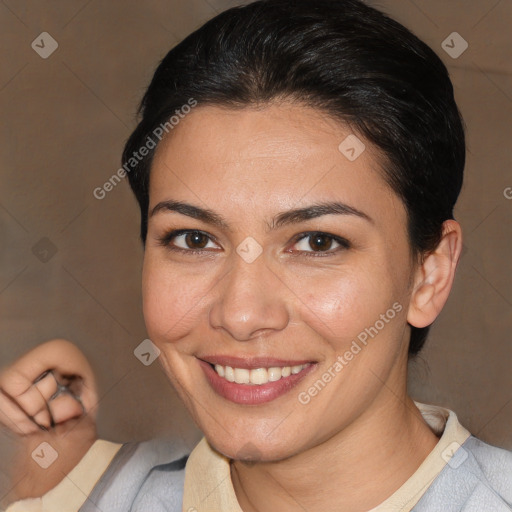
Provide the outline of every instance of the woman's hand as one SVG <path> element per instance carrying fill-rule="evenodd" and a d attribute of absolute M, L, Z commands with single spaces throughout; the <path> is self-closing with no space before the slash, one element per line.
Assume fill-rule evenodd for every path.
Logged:
<path fill-rule="evenodd" d="M 4 498 L 8 503 L 22 499 L 39 497 L 55 487 L 78 463 L 96 440 L 96 417 L 97 399 L 96 384 L 92 370 L 84 354 L 71 342 L 61 339 L 54 339 L 38 346 L 0 372 L 0 425 L 17 434 L 12 444 L 15 454 L 7 463 L 5 470 L 9 473 L 14 484 L 9 494 Z M 59 456 L 48 468 L 38 466 L 33 457 L 34 451 L 40 451 L 41 443 L 48 443 Z"/>
<path fill-rule="evenodd" d="M 61 339 L 55 339 L 42 344 L 21 357 L 10 366 L 0 373 L 0 423 L 19 435 L 29 435 L 52 429 L 86 413 L 94 415 L 97 398 L 96 386 L 92 370 L 87 360 L 81 351 L 69 341 Z"/>

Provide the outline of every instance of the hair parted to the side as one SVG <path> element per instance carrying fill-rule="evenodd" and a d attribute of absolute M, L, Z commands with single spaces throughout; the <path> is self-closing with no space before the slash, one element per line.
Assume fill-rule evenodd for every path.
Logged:
<path fill-rule="evenodd" d="M 140 122 L 127 141 L 123 154 L 123 165 L 142 147 L 155 128 L 164 123 L 193 98 L 198 104 L 241 108 L 287 99 L 315 108 L 345 124 L 376 147 L 382 155 L 382 172 L 389 185 L 403 201 L 408 215 L 408 230 L 412 256 L 421 258 L 437 247 L 442 235 L 442 222 L 453 217 L 453 209 L 462 185 L 465 160 L 465 141 L 463 123 L 454 99 L 453 88 L 446 68 L 435 52 L 399 23 L 359 0 L 260 0 L 245 6 L 232 8 L 219 14 L 183 40 L 168 53 L 158 67 L 140 105 Z M 127 175 L 141 210 L 141 239 L 145 245 L 148 217 L 150 168 L 155 148 Z M 409 355 L 417 354 L 425 342 L 430 326 L 419 328 L 412 326 Z"/>

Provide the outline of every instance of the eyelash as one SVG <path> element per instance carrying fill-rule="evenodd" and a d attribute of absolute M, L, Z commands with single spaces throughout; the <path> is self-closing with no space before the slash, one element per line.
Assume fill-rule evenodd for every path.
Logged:
<path fill-rule="evenodd" d="M 307 257 L 322 257 L 331 256 L 336 254 L 343 250 L 351 249 L 351 243 L 347 240 L 341 237 L 320 231 L 311 231 L 297 234 L 293 242 L 293 246 L 302 240 L 315 235 L 320 235 L 338 243 L 341 246 L 333 250 L 321 251 L 297 251 Z M 181 235 L 194 234 L 200 234 L 205 236 L 211 241 L 215 241 L 211 236 L 204 232 L 199 230 L 183 230 L 173 230 L 158 238 L 159 245 L 165 247 L 171 251 L 188 254 L 189 255 L 200 255 L 204 256 L 209 251 L 205 249 L 186 249 L 179 247 L 173 246 L 170 244 L 171 240 Z"/>

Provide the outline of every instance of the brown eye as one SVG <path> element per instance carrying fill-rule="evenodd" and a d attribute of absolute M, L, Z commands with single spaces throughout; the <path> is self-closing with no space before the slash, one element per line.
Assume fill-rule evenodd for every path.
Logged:
<path fill-rule="evenodd" d="M 320 232 L 313 232 L 311 233 L 305 233 L 301 234 L 295 245 L 297 248 L 298 252 L 303 252 L 307 256 L 324 255 L 328 255 L 337 253 L 342 250 L 350 248 L 350 243 L 346 240 L 340 237 Z"/>
<path fill-rule="evenodd" d="M 309 240 L 310 247 L 317 250 L 321 251 L 325 251 L 330 249 L 333 241 L 332 237 L 322 234 L 316 234 L 314 235 L 310 235 Z"/>
<path fill-rule="evenodd" d="M 187 247 L 193 249 L 202 249 L 207 245 L 208 241 L 208 237 L 200 232 L 191 232 L 184 235 L 184 240 Z"/>
<path fill-rule="evenodd" d="M 209 243 L 213 243 L 210 236 L 200 231 L 192 230 L 175 230 L 166 234 L 162 237 L 158 238 L 159 244 L 171 250 L 191 253 L 208 252 L 202 250 L 212 248 L 211 246 L 207 247 Z"/>

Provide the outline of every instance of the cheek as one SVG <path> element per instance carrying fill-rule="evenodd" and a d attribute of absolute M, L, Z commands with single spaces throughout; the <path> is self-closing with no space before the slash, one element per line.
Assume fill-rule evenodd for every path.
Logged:
<path fill-rule="evenodd" d="M 342 386 L 347 393 L 364 401 L 363 395 L 375 391 L 381 384 L 376 375 L 384 381 L 403 350 L 404 330 L 406 323 L 406 310 L 399 285 L 384 264 L 380 266 L 368 261 L 367 265 L 362 265 L 350 273 L 334 273 L 330 276 L 317 282 L 314 287 L 309 289 L 302 310 L 301 322 L 314 331 L 318 339 L 322 339 L 323 349 L 327 367 L 333 364 L 341 358 L 342 369 L 336 375 L 337 385 L 331 387 L 331 391 L 325 394 L 326 399 L 333 392 L 329 400 L 336 404 L 340 400 L 344 403 L 344 394 L 336 394 L 335 390 Z"/>
<path fill-rule="evenodd" d="M 205 312 L 207 291 L 210 287 L 204 276 L 190 275 L 176 267 L 172 268 L 151 255 L 145 255 L 142 284 L 143 302 L 143 311 L 147 330 L 150 337 L 155 343 L 176 342 L 184 336 L 194 327 Z"/>
<path fill-rule="evenodd" d="M 351 340 L 367 327 L 379 319 L 379 315 L 386 312 L 396 299 L 392 285 L 382 276 L 371 275 L 369 271 L 360 270 L 349 274 L 335 271 L 311 283 L 302 283 L 298 296 L 306 297 L 301 306 L 303 320 L 315 331 L 325 339 L 330 340 L 334 343 L 344 344 Z"/>

